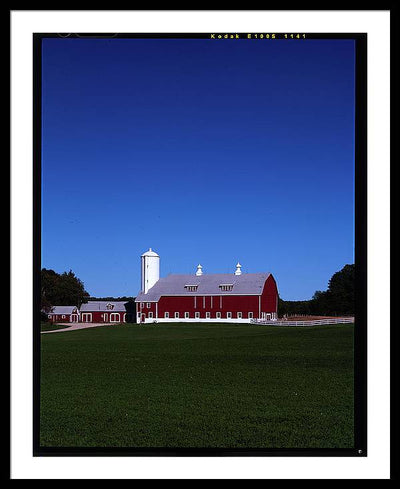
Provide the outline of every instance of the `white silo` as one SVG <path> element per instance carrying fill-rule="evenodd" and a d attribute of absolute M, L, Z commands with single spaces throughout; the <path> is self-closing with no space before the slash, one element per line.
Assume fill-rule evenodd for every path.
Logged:
<path fill-rule="evenodd" d="M 159 279 L 160 258 L 158 254 L 154 252 L 150 247 L 149 250 L 141 255 L 141 291 L 146 294 L 148 291 Z"/>

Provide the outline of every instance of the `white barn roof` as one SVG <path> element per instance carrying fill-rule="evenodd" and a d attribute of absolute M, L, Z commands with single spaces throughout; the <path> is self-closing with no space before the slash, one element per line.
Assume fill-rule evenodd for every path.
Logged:
<path fill-rule="evenodd" d="M 240 275 L 228 274 L 218 274 L 190 275 L 172 274 L 160 279 L 146 294 L 140 292 L 136 298 L 136 302 L 158 301 L 161 296 L 188 296 L 211 295 L 261 295 L 265 282 L 271 273 L 249 273 Z"/>
<path fill-rule="evenodd" d="M 48 314 L 64 315 L 71 314 L 78 311 L 76 306 L 53 306 L 49 312 Z"/>
<path fill-rule="evenodd" d="M 106 312 L 126 312 L 125 304 L 128 303 L 125 301 L 89 301 L 81 305 L 80 311 L 83 312 L 103 311 Z"/>

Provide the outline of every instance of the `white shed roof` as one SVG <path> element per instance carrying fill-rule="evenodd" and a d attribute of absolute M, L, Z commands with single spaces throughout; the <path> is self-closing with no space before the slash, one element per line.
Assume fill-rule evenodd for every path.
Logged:
<path fill-rule="evenodd" d="M 124 301 L 89 301 L 81 305 L 80 312 L 92 312 L 96 311 L 113 312 L 126 312 L 125 304 L 128 302 Z"/>
<path fill-rule="evenodd" d="M 76 306 L 53 306 L 49 312 L 48 313 L 48 314 L 65 315 L 75 313 L 78 311 Z"/>

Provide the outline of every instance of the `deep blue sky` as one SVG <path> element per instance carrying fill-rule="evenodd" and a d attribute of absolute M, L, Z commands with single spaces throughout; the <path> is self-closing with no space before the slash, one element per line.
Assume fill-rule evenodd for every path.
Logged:
<path fill-rule="evenodd" d="M 238 259 L 244 272 L 273 272 L 282 298 L 288 300 L 310 299 L 316 290 L 325 290 L 332 274 L 354 259 L 354 40 L 257 40 L 43 39 L 43 55 L 42 266 L 60 272 L 72 269 L 92 296 L 123 295 L 135 296 L 140 289 L 140 254 L 151 247 L 161 255 L 161 277 L 171 273 L 195 273 L 197 263 L 202 263 L 204 273 L 233 273 Z"/>

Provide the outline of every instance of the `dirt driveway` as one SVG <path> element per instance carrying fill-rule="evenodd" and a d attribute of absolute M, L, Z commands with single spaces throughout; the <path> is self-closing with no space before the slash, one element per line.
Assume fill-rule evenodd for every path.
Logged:
<path fill-rule="evenodd" d="M 43 334 L 52 333 L 64 332 L 69 331 L 73 331 L 77 330 L 90 328 L 104 326 L 110 326 L 117 323 L 57 323 L 60 325 L 65 325 L 66 327 L 67 328 L 58 329 L 50 331 L 44 331 L 40 332 Z"/>

